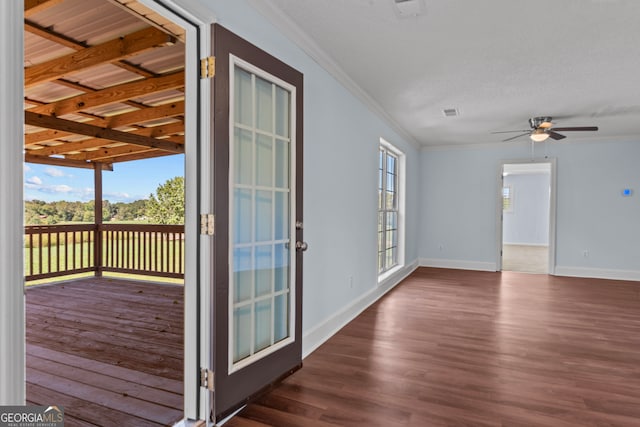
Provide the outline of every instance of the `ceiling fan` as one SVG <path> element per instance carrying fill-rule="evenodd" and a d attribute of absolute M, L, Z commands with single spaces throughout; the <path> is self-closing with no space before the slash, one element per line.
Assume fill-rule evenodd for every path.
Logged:
<path fill-rule="evenodd" d="M 492 132 L 493 134 L 521 132 L 521 134 L 503 140 L 503 142 L 510 141 L 529 134 L 529 136 L 533 142 L 541 142 L 550 137 L 555 140 L 559 140 L 567 137 L 557 132 L 574 131 L 598 131 L 598 126 L 572 127 L 554 127 L 552 121 L 552 117 L 546 116 L 541 117 L 533 117 L 529 119 L 529 122 L 531 129 L 525 130 L 504 131 L 496 132 Z"/>

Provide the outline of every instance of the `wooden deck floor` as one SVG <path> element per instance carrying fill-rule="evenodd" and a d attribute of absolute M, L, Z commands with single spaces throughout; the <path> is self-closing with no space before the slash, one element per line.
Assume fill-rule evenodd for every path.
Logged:
<path fill-rule="evenodd" d="M 224 427 L 247 427 L 424 426 L 486 426 L 537 427 L 640 426 L 640 283 L 557 277 L 519 273 L 490 273 L 421 268 L 402 284 L 344 328 L 305 360 L 303 368 L 229 421 Z"/>
<path fill-rule="evenodd" d="M 27 346 L 27 399 L 30 404 L 64 406 L 66 426 L 129 426 L 144 427 L 169 425 L 182 418 L 183 362 L 183 287 L 179 286 L 103 278 L 91 278 L 50 285 L 31 287 L 26 292 Z"/>

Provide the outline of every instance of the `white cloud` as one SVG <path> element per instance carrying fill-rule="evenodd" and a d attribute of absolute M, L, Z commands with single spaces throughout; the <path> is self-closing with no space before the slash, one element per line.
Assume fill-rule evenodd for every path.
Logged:
<path fill-rule="evenodd" d="M 31 171 L 32 169 L 27 164 L 23 164 L 23 172 L 26 173 Z"/>
<path fill-rule="evenodd" d="M 55 193 L 69 193 L 73 191 L 73 188 L 67 185 L 55 185 L 50 187 L 51 191 Z"/>
<path fill-rule="evenodd" d="M 108 200 L 112 202 L 130 202 L 138 199 L 125 192 L 107 192 L 103 194 L 103 199 Z"/>
<path fill-rule="evenodd" d="M 27 184 L 31 184 L 35 186 L 39 186 L 43 184 L 42 180 L 37 176 L 32 176 L 34 177 L 27 178 L 26 181 Z"/>
<path fill-rule="evenodd" d="M 57 168 L 51 167 L 47 167 L 44 172 L 45 174 L 50 176 L 53 177 L 62 177 L 66 175 L 62 170 Z"/>

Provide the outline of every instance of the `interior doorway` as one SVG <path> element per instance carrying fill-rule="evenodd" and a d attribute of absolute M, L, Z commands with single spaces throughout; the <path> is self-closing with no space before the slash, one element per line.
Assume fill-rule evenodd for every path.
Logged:
<path fill-rule="evenodd" d="M 537 162 L 510 162 L 502 164 L 501 177 L 501 212 L 500 243 L 501 265 L 502 271 L 511 271 L 541 274 L 550 274 L 552 267 L 553 242 L 552 223 L 555 217 L 552 213 L 553 190 L 552 181 L 553 162 L 547 161 Z"/>

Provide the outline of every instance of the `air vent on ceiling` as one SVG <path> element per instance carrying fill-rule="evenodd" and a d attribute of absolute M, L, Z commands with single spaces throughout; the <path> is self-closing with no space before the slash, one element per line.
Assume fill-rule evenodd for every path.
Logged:
<path fill-rule="evenodd" d="M 424 0 L 392 0 L 392 2 L 395 14 L 400 18 L 410 18 L 419 16 L 425 13 L 426 9 L 425 5 Z"/>
<path fill-rule="evenodd" d="M 448 108 L 442 110 L 445 117 L 454 117 L 459 116 L 459 111 L 455 108 Z"/>

